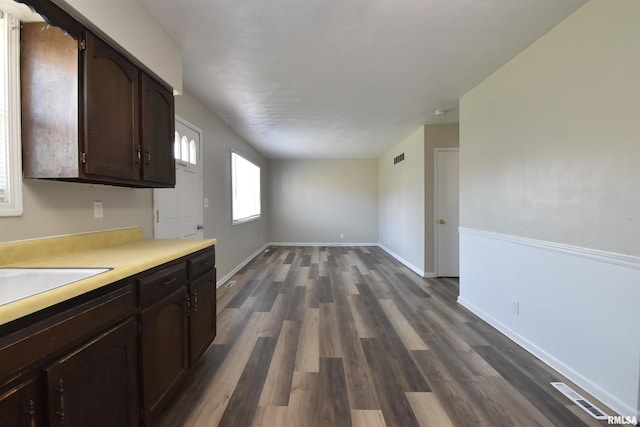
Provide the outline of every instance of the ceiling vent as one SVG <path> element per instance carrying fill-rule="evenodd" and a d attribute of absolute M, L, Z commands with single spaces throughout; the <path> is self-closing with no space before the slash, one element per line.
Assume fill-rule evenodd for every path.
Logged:
<path fill-rule="evenodd" d="M 394 158 L 394 165 L 404 160 L 404 153 L 402 153 L 395 157 Z"/>

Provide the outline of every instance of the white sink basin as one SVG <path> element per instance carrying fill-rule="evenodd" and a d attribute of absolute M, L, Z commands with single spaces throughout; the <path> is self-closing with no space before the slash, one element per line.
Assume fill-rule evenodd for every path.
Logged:
<path fill-rule="evenodd" d="M 110 270 L 110 268 L 0 268 L 0 305 L 6 304 L 34 295 L 90 277 Z"/>

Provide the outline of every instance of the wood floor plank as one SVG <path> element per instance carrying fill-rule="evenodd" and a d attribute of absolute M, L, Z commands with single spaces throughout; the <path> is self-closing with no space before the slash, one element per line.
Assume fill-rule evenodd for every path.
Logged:
<path fill-rule="evenodd" d="M 287 415 L 287 421 L 291 427 L 302 426 L 313 426 L 318 418 L 319 404 L 319 400 L 320 376 L 319 372 L 309 373 L 311 372 L 294 372 L 292 380 L 292 386 L 290 398 L 289 412 Z"/>
<path fill-rule="evenodd" d="M 545 384 L 545 388 L 530 377 L 518 366 L 514 364 L 492 347 L 481 347 L 479 346 L 474 349 L 497 370 L 504 379 L 517 389 L 556 425 L 582 427 L 587 426 L 583 421 L 565 407 L 564 402 L 558 399 L 563 395 L 555 397 L 549 393 L 549 389 L 545 390 L 546 387 L 551 388 L 550 385 Z"/>
<path fill-rule="evenodd" d="M 275 350 L 262 390 L 259 403 L 260 406 L 287 406 L 289 403 L 289 398 L 291 387 L 291 383 L 294 369 L 299 337 L 301 326 L 301 322 L 297 321 L 288 321 L 284 320 L 281 331 L 277 339 Z"/>
<path fill-rule="evenodd" d="M 265 313 L 253 313 L 246 323 L 245 327 L 236 339 L 216 373 L 201 394 L 197 397 L 198 403 L 183 425 L 190 426 L 212 425 L 218 426 L 224 412 L 243 372 L 249 358 L 258 339 L 259 330 L 258 326 L 264 321 Z"/>
<path fill-rule="evenodd" d="M 320 358 L 319 386 L 319 398 L 318 413 L 317 426 L 336 427 L 342 426 L 347 427 L 351 426 L 351 413 L 349 404 L 342 359 L 338 358 Z"/>
<path fill-rule="evenodd" d="M 405 347 L 409 350 L 428 350 L 428 347 L 416 332 L 396 306 L 392 300 L 380 300 L 379 303 L 389 319 L 396 332 L 402 341 Z"/>
<path fill-rule="evenodd" d="M 340 325 L 338 324 L 335 304 L 329 303 L 320 303 L 319 316 L 319 350 L 321 358 L 342 358 L 344 354 L 342 347 L 340 336 Z"/>
<path fill-rule="evenodd" d="M 222 417 L 218 425 L 222 427 L 247 426 L 252 423 L 267 373 L 276 345 L 276 339 L 272 337 L 259 337 L 255 346 L 239 379 Z"/>
<path fill-rule="evenodd" d="M 433 392 L 425 392 L 421 393 L 415 392 L 408 392 L 406 394 L 412 409 L 421 427 L 437 426 L 440 427 L 454 427 L 454 426 L 446 412 Z"/>
<path fill-rule="evenodd" d="M 455 279 L 422 279 L 378 247 L 293 247 L 271 246 L 251 261 L 229 280 L 237 283 L 231 288 L 219 288 L 217 294 L 217 338 L 190 374 L 171 405 L 162 414 L 158 427 L 195 427 L 224 425 L 251 426 L 381 426 L 444 425 L 486 427 L 515 426 L 602 427 L 607 423 L 594 420 L 550 386 L 549 381 L 565 381 L 587 397 L 585 392 L 457 303 L 459 281 Z M 594 401 L 605 411 L 615 415 L 609 408 Z"/>
<path fill-rule="evenodd" d="M 391 367 L 392 363 L 379 338 L 361 339 L 366 357 L 371 370 L 375 388 L 386 423 L 391 426 L 401 426 L 406 427 L 419 426 L 418 422 L 411 408 L 408 400 L 404 392 L 403 387 L 397 375 Z"/>
<path fill-rule="evenodd" d="M 478 379 L 482 387 L 493 394 L 499 395 L 511 410 L 510 412 L 519 425 L 525 427 L 531 426 L 554 427 L 552 422 L 541 412 L 515 388 L 502 377 L 489 377 Z"/>
<path fill-rule="evenodd" d="M 402 384 L 402 392 L 407 391 L 424 392 L 431 391 L 427 382 L 420 372 L 409 354 L 409 352 L 404 346 L 400 338 L 396 333 L 370 288 L 370 284 L 358 284 L 359 291 L 363 299 L 364 305 L 368 315 L 376 326 L 380 340 L 384 348 L 384 352 L 388 357 L 388 361 L 391 365 L 395 375 Z"/>
<path fill-rule="evenodd" d="M 352 427 L 387 427 L 381 410 L 351 410 Z"/>
<path fill-rule="evenodd" d="M 319 361 L 320 357 L 319 342 L 319 314 L 320 310 L 317 308 L 308 308 L 304 310 L 304 315 L 299 338 L 295 362 L 295 371 L 306 372 L 319 372 Z"/>
<path fill-rule="evenodd" d="M 489 427 L 495 427 L 491 420 L 486 418 L 481 412 L 477 410 L 473 402 L 466 393 L 464 386 L 464 382 L 451 378 L 444 367 L 444 363 L 431 351 L 412 351 L 412 355 L 416 361 L 420 369 L 429 380 L 432 388 L 440 403 L 455 426 L 466 427 L 484 426 Z"/>
<path fill-rule="evenodd" d="M 373 338 L 377 337 L 375 325 L 370 322 L 369 318 L 366 314 L 366 310 L 363 306 L 362 298 L 358 295 L 350 295 L 348 298 L 349 303 L 352 313 L 359 338 Z"/>
<path fill-rule="evenodd" d="M 340 327 L 338 331 L 340 338 L 347 389 L 352 409 L 379 409 L 380 407 L 375 394 L 370 372 L 363 349 L 360 342 L 352 311 L 349 302 L 350 292 L 344 280 L 344 271 L 336 271 L 331 268 L 329 272 L 336 311 L 337 323 Z"/>

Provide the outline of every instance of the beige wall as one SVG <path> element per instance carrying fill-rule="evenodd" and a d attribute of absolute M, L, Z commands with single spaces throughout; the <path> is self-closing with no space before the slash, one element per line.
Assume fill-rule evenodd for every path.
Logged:
<path fill-rule="evenodd" d="M 0 217 L 0 242 L 110 229 L 132 226 L 142 226 L 144 237 L 152 237 L 152 189 L 134 189 L 108 186 L 27 179 L 23 181 L 23 215 L 19 217 Z M 103 202 L 104 219 L 94 219 L 93 203 L 96 199 Z"/>
<path fill-rule="evenodd" d="M 378 207 L 379 217 L 379 242 L 398 257 L 410 264 L 414 269 L 424 275 L 425 257 L 425 156 L 424 149 L 425 127 L 421 127 L 378 159 L 379 203 Z M 394 165 L 393 161 L 394 157 L 402 153 L 406 156 L 404 161 Z"/>
<path fill-rule="evenodd" d="M 638 46 L 640 39 L 640 2 L 632 0 L 607 1 L 593 0 L 461 99 L 461 179 L 460 184 L 461 226 L 633 255 L 640 256 L 640 103 L 640 57 Z"/>
<path fill-rule="evenodd" d="M 110 38 L 145 65 L 177 91 L 182 92 L 182 51 L 180 47 L 138 1 L 120 0 L 97 1 L 93 0 L 53 0 L 57 4 L 93 30 Z"/>
<path fill-rule="evenodd" d="M 640 416 L 640 347 L 637 303 L 640 299 L 640 37 L 640 2 L 633 0 L 592 0 L 460 99 L 460 293 L 458 301 L 623 416 Z"/>
<path fill-rule="evenodd" d="M 316 243 L 377 243 L 378 201 L 378 187 L 377 160 L 271 160 L 271 240 L 275 242 Z"/>
<path fill-rule="evenodd" d="M 218 279 L 224 277 L 268 242 L 268 198 L 269 166 L 268 161 L 219 119 L 205 108 L 195 97 L 186 92 L 176 98 L 176 115 L 186 120 L 202 130 L 203 162 L 203 195 L 209 199 L 209 208 L 204 209 L 205 237 L 218 238 L 217 255 Z M 261 167 L 262 193 L 262 217 L 258 220 L 232 226 L 231 211 L 231 163 L 230 158 L 232 149 Z"/>
<path fill-rule="evenodd" d="M 425 264 L 425 270 L 426 274 L 435 273 L 435 230 L 436 222 L 435 215 L 435 170 L 434 149 L 446 147 L 459 147 L 459 127 L 457 123 L 449 124 L 425 125 L 424 133 L 425 155 Z"/>

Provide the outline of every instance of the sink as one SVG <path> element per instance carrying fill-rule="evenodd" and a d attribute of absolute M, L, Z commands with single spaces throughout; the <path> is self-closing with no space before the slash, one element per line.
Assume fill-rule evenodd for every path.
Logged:
<path fill-rule="evenodd" d="M 34 295 L 90 277 L 111 270 L 111 268 L 0 268 L 0 305 L 6 304 Z"/>

